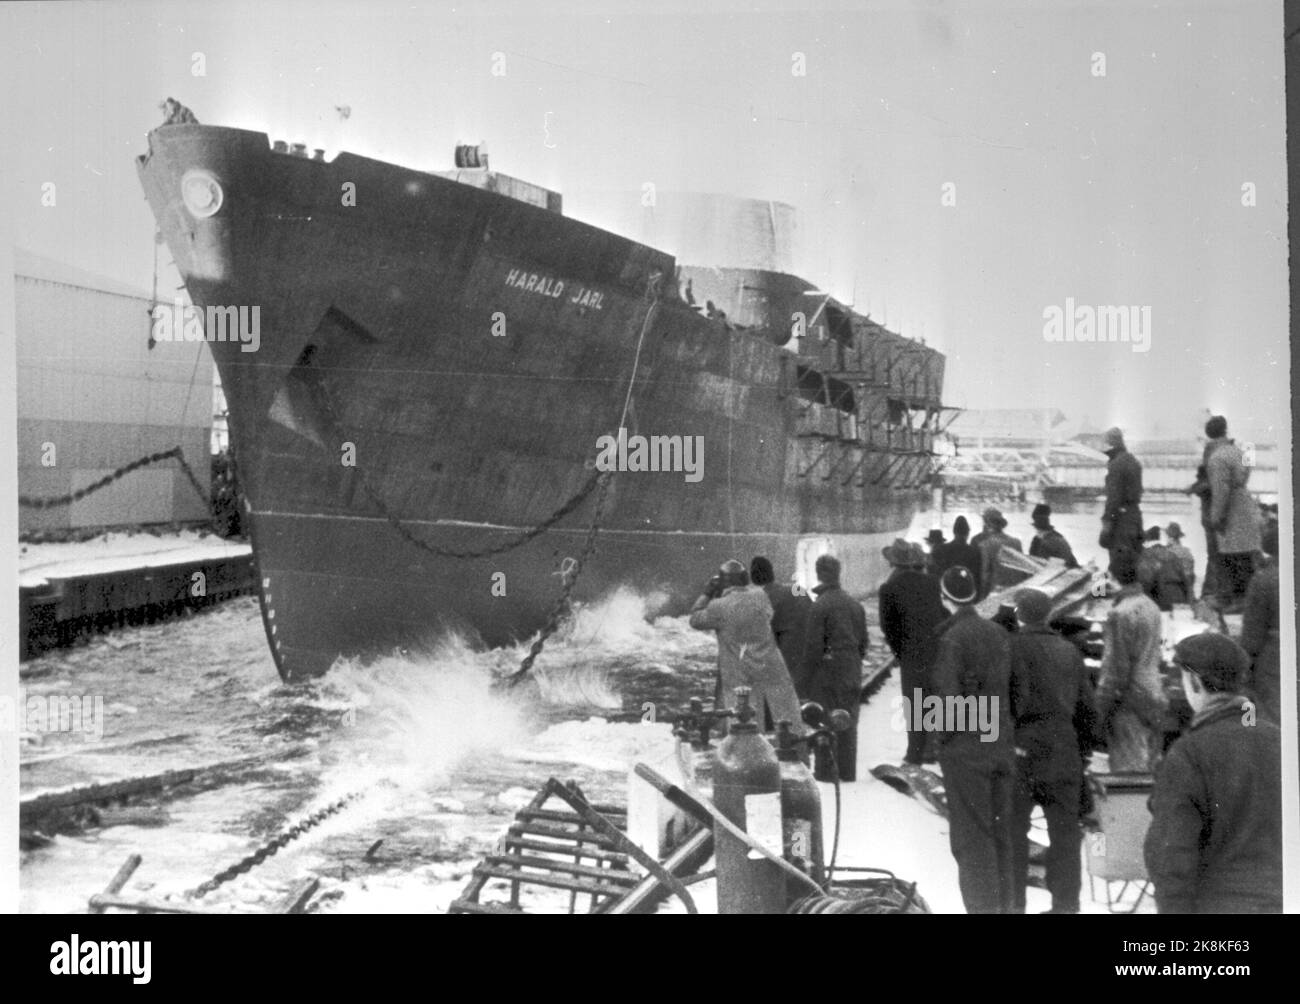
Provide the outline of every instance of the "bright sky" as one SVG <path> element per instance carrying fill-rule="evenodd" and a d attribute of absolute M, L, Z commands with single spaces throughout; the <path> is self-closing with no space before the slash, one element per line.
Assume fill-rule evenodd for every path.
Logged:
<path fill-rule="evenodd" d="M 400 4 L 368 2 L 119 3 L 3 6 L 9 152 L 0 168 L 17 244 L 148 289 L 152 282 L 153 224 L 132 166 L 168 94 L 190 106 L 201 122 L 265 130 L 270 136 L 430 169 L 448 169 L 455 141 L 485 139 L 497 170 L 561 190 L 567 212 L 582 217 L 583 191 L 659 189 L 728 193 L 787 201 L 799 210 L 799 268 L 807 279 L 948 353 L 947 402 L 966 407 L 1056 406 L 1070 416 L 1143 434 L 1196 435 L 1208 407 L 1225 413 L 1239 438 L 1273 440 L 1289 431 L 1282 22 L 1274 2 L 1168 3 L 811 3 L 806 11 L 674 0 L 636 7 L 628 3 Z M 1063 344 L 1044 341 L 1044 309 L 1075 304 L 1151 307 L 1151 349 L 1142 355 L 1123 344 Z M 57 206 L 41 206 L 41 185 L 57 184 Z M 945 182 L 955 186 L 956 206 L 940 204 Z M 504 53 L 505 75 L 491 74 L 495 53 Z M 1245 184 L 1253 184 L 1255 206 L 1242 205 Z M 202 53 L 205 76 L 193 75 L 194 53 Z M 799 52 L 807 75 L 792 73 Z"/>

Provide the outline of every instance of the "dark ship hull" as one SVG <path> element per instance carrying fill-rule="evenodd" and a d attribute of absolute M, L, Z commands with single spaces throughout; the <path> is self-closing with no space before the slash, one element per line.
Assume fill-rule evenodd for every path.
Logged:
<path fill-rule="evenodd" d="M 193 124 L 156 129 L 138 170 L 151 206 L 195 306 L 259 308 L 257 348 L 207 332 L 229 406 L 231 439 L 245 496 L 267 634 L 277 667 L 287 680 L 323 673 L 337 657 L 417 647 L 451 629 L 491 645 L 524 639 L 543 625 L 561 594 L 566 568 L 583 553 L 602 492 L 593 486 L 600 439 L 625 425 L 628 436 L 703 437 L 699 480 L 683 469 L 613 473 L 600 512 L 594 550 L 577 578 L 573 599 L 594 599 L 620 585 L 663 595 L 665 611 L 681 611 L 722 558 L 768 554 L 783 577 L 827 549 L 842 557 L 850 589 L 874 587 L 881 545 L 904 528 L 927 495 L 931 436 L 938 417 L 943 358 L 851 314 L 791 276 L 759 270 L 694 270 L 695 288 L 727 304 L 731 321 L 704 317 L 681 298 L 681 275 L 672 256 L 495 191 L 346 154 L 328 162 L 271 150 L 265 134 Z M 798 311 L 810 315 L 800 351 L 781 346 Z"/>

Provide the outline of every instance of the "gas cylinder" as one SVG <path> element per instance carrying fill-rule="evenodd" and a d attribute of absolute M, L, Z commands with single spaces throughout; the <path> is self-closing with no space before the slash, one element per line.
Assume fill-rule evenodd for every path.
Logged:
<path fill-rule="evenodd" d="M 759 730 L 750 701 L 750 687 L 736 688 L 736 711 L 730 731 L 718 748 L 713 773 L 713 800 L 720 812 L 760 844 L 781 855 L 783 839 L 781 824 L 781 769 L 775 751 Z M 779 914 L 786 912 L 786 874 L 779 866 L 718 826 L 715 830 L 715 857 L 717 868 L 718 906 L 720 914 L 754 913 Z"/>
<path fill-rule="evenodd" d="M 821 885 L 825 879 L 824 849 L 820 792 L 812 772 L 805 763 L 788 721 L 780 721 L 778 725 L 776 755 L 780 765 L 783 854 L 786 860 Z M 787 906 L 809 895 L 809 886 L 787 875 Z"/>

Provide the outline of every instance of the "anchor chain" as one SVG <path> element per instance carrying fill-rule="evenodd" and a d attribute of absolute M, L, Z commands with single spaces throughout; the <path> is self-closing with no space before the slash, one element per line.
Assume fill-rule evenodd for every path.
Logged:
<path fill-rule="evenodd" d="M 363 789 L 350 793 L 324 807 L 260 846 L 256 850 L 199 885 L 186 894 L 191 898 L 201 898 L 218 887 L 251 870 L 291 842 L 334 815 L 366 793 Z"/>
<path fill-rule="evenodd" d="M 169 450 L 147 455 L 118 468 L 108 475 L 81 489 L 64 495 L 46 498 L 19 495 L 19 506 L 38 509 L 56 508 L 69 505 L 105 488 L 135 470 L 169 459 L 176 459 L 189 482 L 206 506 L 210 504 L 210 500 L 184 457 L 181 447 L 177 446 Z"/>
<path fill-rule="evenodd" d="M 434 556 L 465 560 L 490 557 L 515 549 L 545 532 L 581 505 L 596 487 L 600 479 L 600 472 L 595 472 L 574 495 L 541 522 L 502 543 L 479 549 L 462 551 L 436 546 L 414 535 L 407 527 L 401 518 L 393 513 L 362 471 L 358 470 L 362 491 L 394 531 L 409 544 Z M 323 381 L 316 381 L 315 389 L 326 416 L 336 435 L 341 441 L 350 441 L 338 417 L 332 399 Z"/>
<path fill-rule="evenodd" d="M 536 659 L 540 654 L 545 644 L 558 628 L 570 611 L 570 598 L 584 564 L 593 553 L 612 472 L 603 472 L 600 480 L 600 486 L 593 514 L 593 519 L 579 557 L 571 562 L 567 559 L 563 570 L 564 578 L 562 591 L 545 624 L 518 669 L 504 680 L 506 688 L 513 688 L 530 672 Z"/>
<path fill-rule="evenodd" d="M 595 490 L 599 489 L 591 523 L 579 558 L 562 569 L 564 580 L 562 591 L 541 631 L 518 669 L 504 680 L 506 687 L 513 687 L 528 674 L 546 642 L 555 632 L 570 610 L 570 598 L 584 564 L 593 552 L 613 472 L 596 470 L 579 491 L 539 524 L 498 545 L 473 551 L 459 551 L 435 546 L 415 536 L 390 509 L 370 484 L 364 473 L 359 472 L 362 490 L 396 533 L 413 546 L 435 556 L 459 559 L 473 559 L 494 556 L 518 547 L 543 533 L 579 506 Z M 661 274 L 657 271 L 648 278 L 645 293 L 646 308 L 637 342 L 619 425 L 624 427 L 630 409 L 644 343 L 659 305 Z M 318 380 L 313 383 L 317 398 L 336 436 L 344 431 L 324 381 Z"/>

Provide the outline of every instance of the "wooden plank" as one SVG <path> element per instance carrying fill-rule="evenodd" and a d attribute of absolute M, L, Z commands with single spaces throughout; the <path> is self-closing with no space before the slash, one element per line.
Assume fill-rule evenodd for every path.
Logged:
<path fill-rule="evenodd" d="M 578 824 L 582 822 L 582 817 L 574 812 L 558 810 L 524 808 L 519 811 L 516 818 L 520 820 L 532 821 L 536 820 L 550 822 L 557 822 Z M 625 818 L 626 812 L 613 813 L 613 821 L 617 822 L 621 818 Z"/>
<path fill-rule="evenodd" d="M 208 774 L 265 764 L 269 761 L 267 755 L 252 755 L 231 760 L 168 771 L 156 774 L 47 792 L 22 800 L 20 804 L 20 822 L 29 823 L 48 811 L 90 803 L 115 800 L 131 796 L 155 794 L 166 789 L 193 782 Z M 306 747 L 300 745 L 276 756 L 280 760 L 301 757 L 306 751 Z"/>
<path fill-rule="evenodd" d="M 97 913 L 106 908 L 114 908 L 130 910 L 135 912 L 150 913 L 217 915 L 225 916 L 246 914 L 250 911 L 222 910 L 202 907 L 183 901 L 166 901 L 143 897 L 131 898 L 113 894 L 103 893 L 91 897 L 90 905 Z"/>
<path fill-rule="evenodd" d="M 593 844 L 607 848 L 612 848 L 616 846 L 615 842 L 605 835 L 594 831 L 583 832 L 540 824 L 524 823 L 511 824 L 509 832 L 513 834 L 529 834 L 537 836 L 544 836 L 572 841 L 578 843 Z"/>
<path fill-rule="evenodd" d="M 138 854 L 131 854 L 105 888 L 104 895 L 112 896 L 118 894 L 142 862 L 142 856 Z M 103 912 L 103 908 L 96 906 L 93 896 L 91 902 L 91 913 L 98 914 Z"/>
<path fill-rule="evenodd" d="M 527 867 L 604 880 L 617 884 L 630 885 L 638 882 L 638 877 L 629 872 L 615 869 L 587 866 L 555 858 L 545 858 L 528 855 L 494 855 L 487 856 L 485 863 L 491 866 Z M 529 873 L 522 872 L 520 877 L 527 877 Z"/>
<path fill-rule="evenodd" d="M 511 915 L 525 915 L 523 911 L 503 903 L 492 902 L 486 903 L 479 903 L 462 898 L 454 901 L 448 909 L 449 914 Z"/>
<path fill-rule="evenodd" d="M 656 876 L 646 876 L 620 899 L 600 911 L 612 915 L 627 915 L 652 913 L 659 902 L 667 897 L 669 891 Z M 664 869 L 680 878 L 697 870 L 713 854 L 713 832 L 707 828 L 699 829 L 663 862 Z"/>
<path fill-rule="evenodd" d="M 630 860 L 628 854 L 597 848 L 528 839 L 523 837 L 507 835 L 504 840 L 507 847 L 516 847 L 522 850 L 531 850 L 551 853 L 580 855 L 582 857 L 624 865 Z"/>
<path fill-rule="evenodd" d="M 274 912 L 281 914 L 299 914 L 303 912 L 306 906 L 319 887 L 320 882 L 318 878 L 313 877 L 302 881 L 295 886 L 285 898 Z"/>
<path fill-rule="evenodd" d="M 585 882 L 556 875 L 537 873 L 522 873 L 516 870 L 480 865 L 475 870 L 476 875 L 524 884 L 539 885 L 603 896 L 619 896 L 624 888 L 618 885 L 598 885 L 592 882 Z"/>
<path fill-rule="evenodd" d="M 30 821 L 49 811 L 89 803 L 154 792 L 191 781 L 199 772 L 195 769 L 166 771 L 160 774 L 48 793 L 23 800 L 20 804 L 20 820 Z"/>

